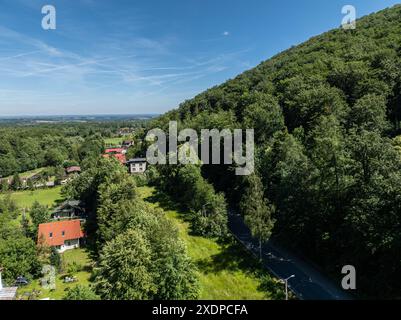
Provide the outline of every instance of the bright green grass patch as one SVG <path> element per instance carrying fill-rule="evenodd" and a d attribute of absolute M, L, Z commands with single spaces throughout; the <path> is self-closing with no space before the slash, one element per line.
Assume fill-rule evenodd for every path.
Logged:
<path fill-rule="evenodd" d="M 29 178 L 41 172 L 46 168 L 39 168 L 32 170 L 21 173 L 19 173 L 20 180 L 21 179 Z M 5 179 L 11 179 L 14 177 L 12 176 L 8 176 L 10 177 L 6 177 Z"/>
<path fill-rule="evenodd" d="M 61 300 L 65 295 L 67 290 L 73 288 L 78 285 L 82 285 L 89 286 L 91 277 L 92 263 L 90 259 L 87 251 L 83 249 L 73 249 L 75 250 L 70 250 L 63 253 L 62 256 L 65 271 L 68 269 L 67 265 L 75 262 L 80 265 L 81 269 L 79 272 L 73 274 L 73 276 L 77 278 L 78 281 L 71 283 L 64 283 L 63 279 L 67 275 L 67 271 L 62 272 L 56 276 L 56 290 L 50 290 L 42 288 L 40 284 L 40 280 L 35 280 L 27 286 L 23 287 L 18 290 L 18 295 L 23 298 L 27 299 L 29 294 L 34 290 L 41 293 L 35 299 L 44 299 L 48 298 L 54 300 Z"/>
<path fill-rule="evenodd" d="M 122 144 L 123 140 L 123 138 L 119 137 L 115 138 L 105 138 L 104 141 L 106 146 L 120 146 Z"/>
<path fill-rule="evenodd" d="M 177 211 L 169 208 L 167 209 L 155 200 L 155 189 L 147 187 L 138 188 L 140 196 L 154 205 L 163 208 L 170 219 L 174 220 L 179 230 L 180 236 L 187 245 L 188 252 L 193 261 L 198 266 L 198 275 L 201 289 L 199 298 L 202 300 L 217 300 L 221 299 L 226 300 L 241 300 L 252 299 L 256 300 L 269 299 L 282 299 L 282 293 L 281 286 L 277 280 L 271 278 L 259 265 L 255 259 L 246 252 L 238 243 L 222 244 L 216 242 L 215 240 L 191 235 L 189 222 L 185 221 L 185 215 L 181 214 Z"/>
<path fill-rule="evenodd" d="M 62 254 L 64 259 L 65 264 L 66 263 L 74 263 L 74 262 L 84 267 L 92 266 L 91 265 L 92 261 L 89 256 L 87 251 L 83 249 L 73 249 L 75 250 L 70 250 L 66 251 Z"/>
<path fill-rule="evenodd" d="M 40 189 L 32 191 L 29 190 L 13 192 L 10 193 L 11 199 L 16 203 L 19 208 L 27 208 L 27 209 L 31 207 L 35 201 L 38 201 L 41 205 L 54 206 L 56 202 L 62 200 L 61 190 L 61 186 L 56 187 L 44 189 Z M 6 195 L 2 194 L 0 197 L 4 197 Z"/>

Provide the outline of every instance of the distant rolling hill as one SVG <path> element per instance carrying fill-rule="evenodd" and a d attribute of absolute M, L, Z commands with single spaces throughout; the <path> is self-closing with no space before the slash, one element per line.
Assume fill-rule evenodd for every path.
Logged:
<path fill-rule="evenodd" d="M 48 123 L 71 122 L 99 122 L 118 121 L 141 120 L 146 120 L 154 118 L 160 115 L 156 114 L 129 114 L 125 115 L 113 114 L 108 115 L 57 115 L 35 116 L 0 116 L 0 123 L 12 122 L 31 123 Z"/>

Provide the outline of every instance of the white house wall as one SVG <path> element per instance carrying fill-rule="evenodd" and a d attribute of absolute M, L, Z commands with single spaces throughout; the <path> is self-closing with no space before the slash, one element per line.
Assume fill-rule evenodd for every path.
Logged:
<path fill-rule="evenodd" d="M 80 244 L 79 239 L 73 239 L 75 240 L 71 240 L 65 241 L 64 245 L 60 246 L 59 250 L 58 248 L 57 251 L 60 253 L 62 253 L 68 250 L 75 249 L 80 247 Z M 68 242 L 68 246 L 67 244 Z"/>

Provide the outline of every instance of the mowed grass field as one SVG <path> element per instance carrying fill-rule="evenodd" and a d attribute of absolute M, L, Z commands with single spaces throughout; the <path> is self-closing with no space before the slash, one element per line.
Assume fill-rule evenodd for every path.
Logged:
<path fill-rule="evenodd" d="M 244 250 L 240 245 L 235 243 L 225 244 L 221 244 L 212 239 L 208 239 L 203 237 L 194 236 L 190 234 L 190 224 L 185 219 L 184 215 L 175 210 L 168 208 L 164 208 L 159 202 L 154 201 L 156 189 L 147 187 L 139 188 L 140 196 L 154 205 L 161 208 L 165 211 L 167 216 L 175 222 L 179 230 L 180 236 L 186 244 L 189 254 L 193 261 L 197 266 L 201 289 L 200 296 L 200 300 L 252 300 L 275 299 L 282 299 L 282 293 L 281 289 L 282 285 L 263 271 L 255 259 Z"/>
<path fill-rule="evenodd" d="M 19 174 L 20 179 L 30 178 L 31 177 L 41 172 L 46 168 L 39 168 L 37 169 L 36 169 L 24 172 Z M 10 177 L 6 177 L 5 179 L 11 179 L 14 177 L 12 176 L 8 176 Z"/>
<path fill-rule="evenodd" d="M 29 190 L 13 192 L 9 193 L 12 200 L 14 200 L 18 207 L 27 209 L 31 207 L 35 201 L 38 201 L 40 204 L 49 206 L 50 207 L 56 204 L 56 201 L 62 200 L 61 190 L 61 186 L 52 188 L 40 189 L 32 191 Z M 1 194 L 0 197 L 5 197 L 5 194 Z"/>
<path fill-rule="evenodd" d="M 123 138 L 119 137 L 115 138 L 105 138 L 104 141 L 106 146 L 120 146 L 122 144 L 123 140 Z"/>
<path fill-rule="evenodd" d="M 54 290 L 44 289 L 40 284 L 40 280 L 35 280 L 25 287 L 21 287 L 18 291 L 18 295 L 23 299 L 27 299 L 29 294 L 34 290 L 40 293 L 35 299 L 44 299 L 48 298 L 52 300 L 62 300 L 68 290 L 78 285 L 82 285 L 89 286 L 90 282 L 93 261 L 90 260 L 88 252 L 84 249 L 75 249 L 73 250 L 69 250 L 61 254 L 64 267 L 64 271 L 56 275 L 56 287 Z M 79 264 L 80 270 L 72 275 L 68 274 L 68 264 L 75 263 Z M 64 279 L 66 275 L 76 277 L 77 281 L 72 283 L 65 283 Z"/>

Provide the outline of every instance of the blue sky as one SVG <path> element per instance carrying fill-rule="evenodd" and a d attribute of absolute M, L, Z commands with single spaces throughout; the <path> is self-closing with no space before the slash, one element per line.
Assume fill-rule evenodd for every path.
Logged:
<path fill-rule="evenodd" d="M 161 113 L 176 107 L 179 103 L 252 67 L 290 46 L 298 44 L 317 34 L 339 26 L 343 17 L 341 10 L 344 5 L 351 4 L 356 7 L 358 17 L 393 5 L 401 1 L 381 0 L 203 0 L 29 0 L 0 0 L 0 115 L 116 114 Z M 57 13 L 57 29 L 44 31 L 41 26 L 42 8 L 46 4 L 54 5 Z"/>

